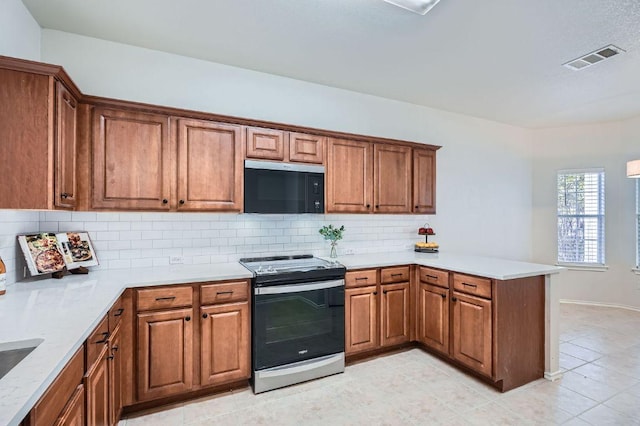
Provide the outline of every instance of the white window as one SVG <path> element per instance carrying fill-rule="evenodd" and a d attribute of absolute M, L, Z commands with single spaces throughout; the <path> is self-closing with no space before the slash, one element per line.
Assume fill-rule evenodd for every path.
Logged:
<path fill-rule="evenodd" d="M 636 239 L 637 243 L 636 260 L 636 268 L 640 270 L 640 179 L 636 179 Z"/>
<path fill-rule="evenodd" d="M 557 181 L 558 203 L 557 209 L 558 231 L 558 262 L 568 264 L 583 264 L 589 266 L 604 265 L 604 203 L 605 197 L 604 190 L 604 183 L 605 177 L 603 169 L 592 169 L 588 170 L 564 170 L 558 172 Z"/>

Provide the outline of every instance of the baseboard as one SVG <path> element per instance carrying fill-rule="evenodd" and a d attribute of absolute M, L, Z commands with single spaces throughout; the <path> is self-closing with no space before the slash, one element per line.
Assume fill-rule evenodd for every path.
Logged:
<path fill-rule="evenodd" d="M 561 379 L 563 375 L 563 371 L 559 370 L 555 372 L 545 372 L 544 374 L 544 378 L 550 381 L 555 381 Z"/>
<path fill-rule="evenodd" d="M 576 300 L 564 299 L 560 299 L 560 303 L 573 304 L 606 307 L 617 308 L 635 311 L 640 313 L 640 308 L 638 307 L 612 303 L 606 303 L 587 301 Z"/>

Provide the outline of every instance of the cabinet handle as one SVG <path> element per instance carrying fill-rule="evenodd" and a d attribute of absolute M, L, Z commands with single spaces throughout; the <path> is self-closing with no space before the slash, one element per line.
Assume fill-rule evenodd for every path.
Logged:
<path fill-rule="evenodd" d="M 112 352 L 117 352 L 119 348 L 119 346 L 115 345 L 117 346 L 113 346 L 112 348 Z"/>
<path fill-rule="evenodd" d="M 387 294 L 388 290 L 383 290 L 383 294 Z"/>
<path fill-rule="evenodd" d="M 359 277 L 355 279 L 356 281 L 367 280 L 368 280 L 368 277 Z"/>
<path fill-rule="evenodd" d="M 185 321 L 187 321 L 187 322 L 191 320 L 191 318 L 192 317 L 189 316 L 185 317 Z"/>
<path fill-rule="evenodd" d="M 69 194 L 65 192 L 66 193 L 62 193 L 61 196 L 61 198 L 66 199 L 69 197 Z"/>
<path fill-rule="evenodd" d="M 446 298 L 446 294 L 441 294 L 441 296 L 444 300 Z"/>
<path fill-rule="evenodd" d="M 456 297 L 452 297 L 451 299 L 454 303 L 455 301 L 456 303 L 457 299 Z"/>
<path fill-rule="evenodd" d="M 163 204 L 167 204 L 168 202 L 168 200 L 167 199 L 163 199 L 162 202 Z"/>
<path fill-rule="evenodd" d="M 207 319 L 208 318 L 208 314 L 206 313 L 205 312 L 202 316 L 202 318 Z"/>
<path fill-rule="evenodd" d="M 437 281 L 438 279 L 438 277 L 436 276 L 426 274 L 425 277 L 430 278 Z"/>
<path fill-rule="evenodd" d="M 377 295 L 378 293 L 379 292 L 375 291 L 374 290 L 373 295 Z"/>
<path fill-rule="evenodd" d="M 124 309 L 123 308 L 119 308 L 118 311 L 117 309 L 113 315 L 114 317 L 118 317 L 122 315 L 124 311 Z"/>
<path fill-rule="evenodd" d="M 221 292 L 217 292 L 216 295 L 222 295 L 229 294 L 233 294 L 233 291 L 219 291 Z"/>
<path fill-rule="evenodd" d="M 179 199 L 179 204 L 183 205 L 184 203 L 185 205 L 185 201 L 181 199 L 180 201 Z"/>
<path fill-rule="evenodd" d="M 110 355 L 105 358 L 108 360 L 112 360 L 114 359 L 114 355 Z"/>
<path fill-rule="evenodd" d="M 403 276 L 403 274 L 401 273 L 397 273 L 395 274 L 391 274 L 391 277 Z"/>
<path fill-rule="evenodd" d="M 175 300 L 176 298 L 176 296 L 170 296 L 166 297 L 158 297 L 154 300 L 159 301 L 164 301 Z"/>
<path fill-rule="evenodd" d="M 101 333 L 103 337 L 102 339 L 95 342 L 95 344 L 102 344 L 107 343 L 110 333 L 108 332 L 105 332 Z"/>
<path fill-rule="evenodd" d="M 470 284 L 465 282 L 461 283 L 465 286 L 471 287 L 473 288 L 477 288 L 477 285 L 475 284 Z"/>

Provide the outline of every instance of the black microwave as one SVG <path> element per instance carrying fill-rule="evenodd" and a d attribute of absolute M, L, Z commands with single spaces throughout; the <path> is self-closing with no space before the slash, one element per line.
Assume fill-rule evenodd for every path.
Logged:
<path fill-rule="evenodd" d="M 263 161 L 245 160 L 244 175 L 244 213 L 278 214 L 285 213 L 295 214 L 304 213 L 324 213 L 324 166 Z"/>

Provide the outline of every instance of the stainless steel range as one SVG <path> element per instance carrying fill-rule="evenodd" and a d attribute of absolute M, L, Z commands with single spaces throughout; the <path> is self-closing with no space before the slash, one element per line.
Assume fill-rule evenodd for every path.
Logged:
<path fill-rule="evenodd" d="M 252 281 L 252 384 L 254 392 L 258 393 L 333 374 L 344 372 L 344 285 L 345 267 L 338 263 L 316 258 L 311 255 L 240 259 L 240 263 L 254 273 Z"/>

